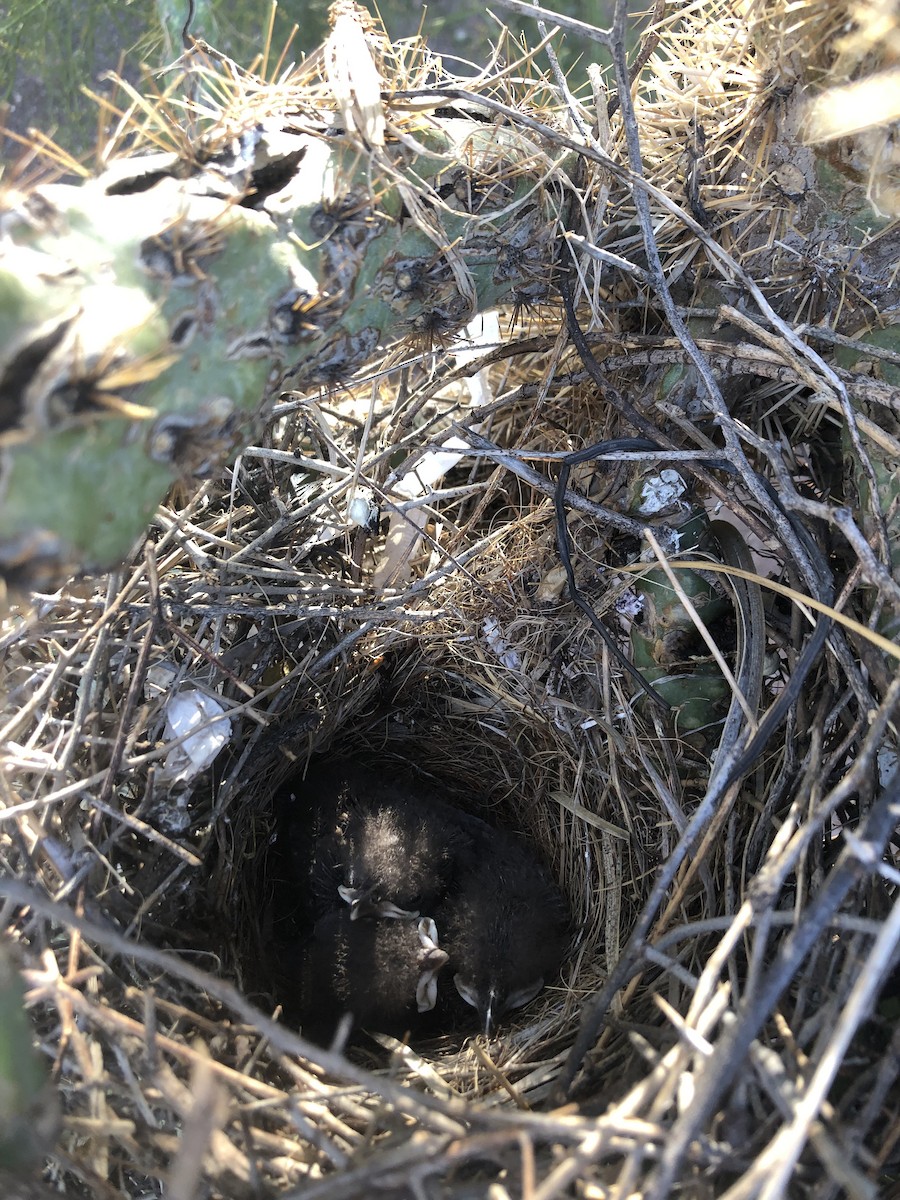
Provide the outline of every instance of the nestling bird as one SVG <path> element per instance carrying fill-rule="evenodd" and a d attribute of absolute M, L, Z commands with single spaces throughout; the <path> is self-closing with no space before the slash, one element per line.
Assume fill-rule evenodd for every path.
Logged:
<path fill-rule="evenodd" d="M 311 917 L 316 929 L 310 948 L 308 969 L 315 975 L 336 974 L 325 1006 L 354 1003 L 365 1011 L 360 1023 L 381 1024 L 399 1017 L 416 992 L 425 994 L 411 961 L 410 931 L 419 912 L 434 917 L 442 942 L 441 993 L 433 1023 L 456 1023 L 458 1012 L 466 1012 L 454 992 L 476 1011 L 482 1032 L 491 1036 L 505 1014 L 528 1003 L 559 970 L 568 937 L 568 914 L 561 894 L 543 866 L 521 840 L 446 802 L 428 785 L 405 777 L 392 782 L 381 769 L 345 762 L 318 769 L 306 778 L 300 797 L 316 813 L 306 874 L 311 884 Z M 437 966 L 426 982 L 437 986 Z"/>
<path fill-rule="evenodd" d="M 561 893 L 539 861 L 514 835 L 484 825 L 473 851 L 464 857 L 456 887 L 434 911 L 450 961 L 448 970 L 461 997 L 477 1011 L 482 1033 L 491 1037 L 505 1014 L 530 1002 L 560 969 L 568 938 L 569 918 Z"/>
<path fill-rule="evenodd" d="M 469 822 L 482 823 L 441 801 L 423 787 L 394 783 L 356 764 L 341 764 L 306 781 L 311 793 L 326 812 L 313 848 L 316 865 L 313 883 L 318 910 L 325 911 L 334 906 L 335 894 L 349 904 L 353 920 L 365 916 L 407 919 L 420 913 L 429 914 L 453 886 L 460 859 L 473 846 L 474 836 Z"/>
<path fill-rule="evenodd" d="M 439 946 L 435 922 L 428 918 L 381 920 L 369 918 L 353 920 L 350 910 L 344 906 L 319 920 L 304 951 L 301 975 L 301 1011 L 304 1024 L 310 1023 L 314 1037 L 317 1030 L 331 1030 L 342 1013 L 351 1012 L 355 1024 L 385 1032 L 404 1032 L 418 1013 L 433 1010 L 437 995 L 437 975 L 449 957 Z"/>

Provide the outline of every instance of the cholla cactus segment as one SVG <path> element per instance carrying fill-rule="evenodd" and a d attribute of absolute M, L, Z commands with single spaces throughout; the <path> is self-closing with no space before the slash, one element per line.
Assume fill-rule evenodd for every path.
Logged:
<path fill-rule="evenodd" d="M 20 978 L 5 947 L 0 946 L 0 1171 L 18 1172 L 35 1167 L 51 1148 L 58 1132 L 59 1116 L 55 1095 L 48 1085 L 47 1073 L 34 1046 L 31 1027 L 23 1007 L 24 991 Z"/>
<path fill-rule="evenodd" d="M 43 189 L 6 214 L 7 245 L 0 252 L 0 281 L 6 337 L 2 357 L 3 426 L 0 525 L 0 561 L 10 574 L 20 569 L 37 581 L 76 564 L 89 567 L 117 561 L 139 534 L 168 486 L 182 474 L 201 473 L 238 445 L 242 427 L 260 404 L 269 368 L 267 345 L 261 350 L 249 333 L 267 321 L 258 299 L 263 288 L 284 289 L 291 275 L 278 254 L 280 239 L 267 218 L 216 197 L 193 195 L 169 174 L 138 193 L 120 193 L 104 176 L 79 186 L 55 185 Z"/>
<path fill-rule="evenodd" d="M 266 85 L 211 54 L 203 66 L 204 91 L 184 113 L 167 97 L 141 104 L 155 146 L 166 141 L 172 148 L 146 153 L 147 143 L 79 186 L 57 183 L 0 197 L 0 320 L 5 337 L 0 356 L 0 490 L 0 573 L 29 585 L 47 585 L 63 571 L 108 566 L 126 555 L 171 483 L 212 471 L 247 442 L 269 399 L 284 390 L 338 385 L 398 339 L 426 347 L 442 343 L 477 313 L 510 298 L 518 305 L 539 303 L 549 295 L 563 190 L 555 176 L 553 152 L 516 130 L 465 117 L 403 111 L 383 132 L 370 103 L 361 111 L 358 88 L 339 102 L 326 65 L 324 86 L 308 63 L 289 80 Z M 361 25 L 358 32 L 384 72 L 386 52 Z"/>

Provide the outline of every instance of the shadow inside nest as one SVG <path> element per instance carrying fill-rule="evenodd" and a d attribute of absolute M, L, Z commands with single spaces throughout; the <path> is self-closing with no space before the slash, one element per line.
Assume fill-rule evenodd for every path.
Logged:
<path fill-rule="evenodd" d="M 449 1049 L 476 1031 L 494 1038 L 557 977 L 571 940 L 572 922 L 566 901 L 537 852 L 519 834 L 493 824 L 458 806 L 439 783 L 391 760 L 333 758 L 315 761 L 283 784 L 274 800 L 275 835 L 265 872 L 264 971 L 285 1021 L 319 1044 L 372 1045 L 370 1034 L 386 1034 L 412 1043 Z"/>

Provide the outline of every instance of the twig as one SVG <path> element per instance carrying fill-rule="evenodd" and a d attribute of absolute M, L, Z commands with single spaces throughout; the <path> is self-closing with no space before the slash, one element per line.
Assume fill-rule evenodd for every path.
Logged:
<path fill-rule="evenodd" d="M 753 991 L 746 994 L 735 1024 L 719 1039 L 714 1052 L 699 1073 L 690 1109 L 675 1121 L 660 1164 L 651 1177 L 647 1191 L 648 1200 L 663 1200 L 669 1193 L 688 1146 L 712 1114 L 724 1091 L 729 1085 L 756 1036 L 831 916 L 837 911 L 852 886 L 866 873 L 857 854 L 849 846 L 843 852 L 804 916 L 803 924 L 796 926 L 777 954 L 776 960 Z M 900 819 L 900 772 L 896 772 L 867 815 L 860 836 L 880 859 L 884 844 Z M 900 680 L 896 680 L 866 740 L 866 747 L 835 791 L 845 794 L 852 793 L 865 779 L 881 739 L 881 730 L 900 705 Z"/>
<path fill-rule="evenodd" d="M 272 1020 L 253 1005 L 229 982 L 203 971 L 176 955 L 125 937 L 110 927 L 97 924 L 42 896 L 34 889 L 18 881 L 0 878 L 0 896 L 55 923 L 77 931 L 84 938 L 104 947 L 108 952 L 153 967 L 188 983 L 200 993 L 214 997 L 249 1027 L 256 1030 L 282 1054 L 297 1057 L 315 1064 L 335 1077 L 345 1079 L 380 1095 L 402 1112 L 434 1130 L 458 1137 L 463 1133 L 463 1106 L 442 1103 L 426 1095 L 413 1096 L 409 1091 L 389 1081 L 372 1075 L 338 1054 L 322 1049 Z M 455 1106 L 459 1111 L 452 1115 Z"/>

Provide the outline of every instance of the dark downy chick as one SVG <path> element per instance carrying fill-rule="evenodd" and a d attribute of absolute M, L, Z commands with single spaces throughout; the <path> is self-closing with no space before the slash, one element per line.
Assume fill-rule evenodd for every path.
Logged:
<path fill-rule="evenodd" d="M 465 856 L 456 890 L 435 911 L 456 988 L 462 998 L 478 1012 L 482 1032 L 491 1037 L 505 1014 L 530 1002 L 559 971 L 568 940 L 569 917 L 562 895 L 543 866 L 514 836 L 484 825 L 472 851 Z"/>
<path fill-rule="evenodd" d="M 340 968 L 350 982 L 335 985 L 362 1003 L 355 979 L 368 977 L 362 960 L 377 950 L 380 962 L 390 963 L 390 926 L 407 926 L 413 914 L 433 914 L 450 962 L 442 977 L 438 1007 L 430 1024 L 456 1025 L 464 1009 L 455 992 L 477 1011 L 482 1031 L 492 1035 L 504 1014 L 528 1003 L 558 971 L 568 939 L 569 917 L 562 896 L 545 869 L 516 836 L 497 829 L 440 799 L 433 789 L 417 781 L 392 782 L 384 775 L 390 768 L 343 761 L 311 771 L 298 798 L 302 808 L 315 812 L 311 882 L 313 922 L 329 913 L 346 944 L 348 965 Z M 372 945 L 359 944 L 360 965 L 356 968 L 357 945 L 346 931 L 351 923 L 384 927 L 378 936 L 367 933 Z M 410 996 L 409 982 L 398 985 L 400 996 Z"/>
<path fill-rule="evenodd" d="M 318 865 L 315 889 L 320 911 L 328 911 L 338 896 L 349 904 L 353 920 L 365 916 L 407 918 L 432 911 L 453 885 L 459 860 L 473 845 L 473 834 L 466 824 L 471 818 L 430 795 L 421 785 L 393 783 L 355 764 L 343 764 L 311 782 L 320 804 L 324 795 L 334 814 L 324 823 L 313 852 Z"/>
<path fill-rule="evenodd" d="M 368 797 L 365 803 L 356 803 L 351 810 L 346 836 L 345 884 L 338 891 L 350 905 L 354 918 L 368 912 L 391 917 L 431 912 L 452 885 L 460 854 L 468 850 L 471 840 L 461 825 L 439 805 L 414 799 L 397 790 L 386 795 L 384 788 L 381 795 Z"/>
<path fill-rule="evenodd" d="M 304 952 L 301 971 L 302 1015 L 304 1025 L 310 1024 L 313 1036 L 326 1031 L 329 1036 L 341 1015 L 351 1013 L 355 1024 L 388 1033 L 407 1029 L 417 1014 L 433 1009 L 437 994 L 437 975 L 449 957 L 438 945 L 438 936 L 434 921 L 427 918 L 408 920 L 353 920 L 349 909 L 343 907 L 319 919 Z"/>

